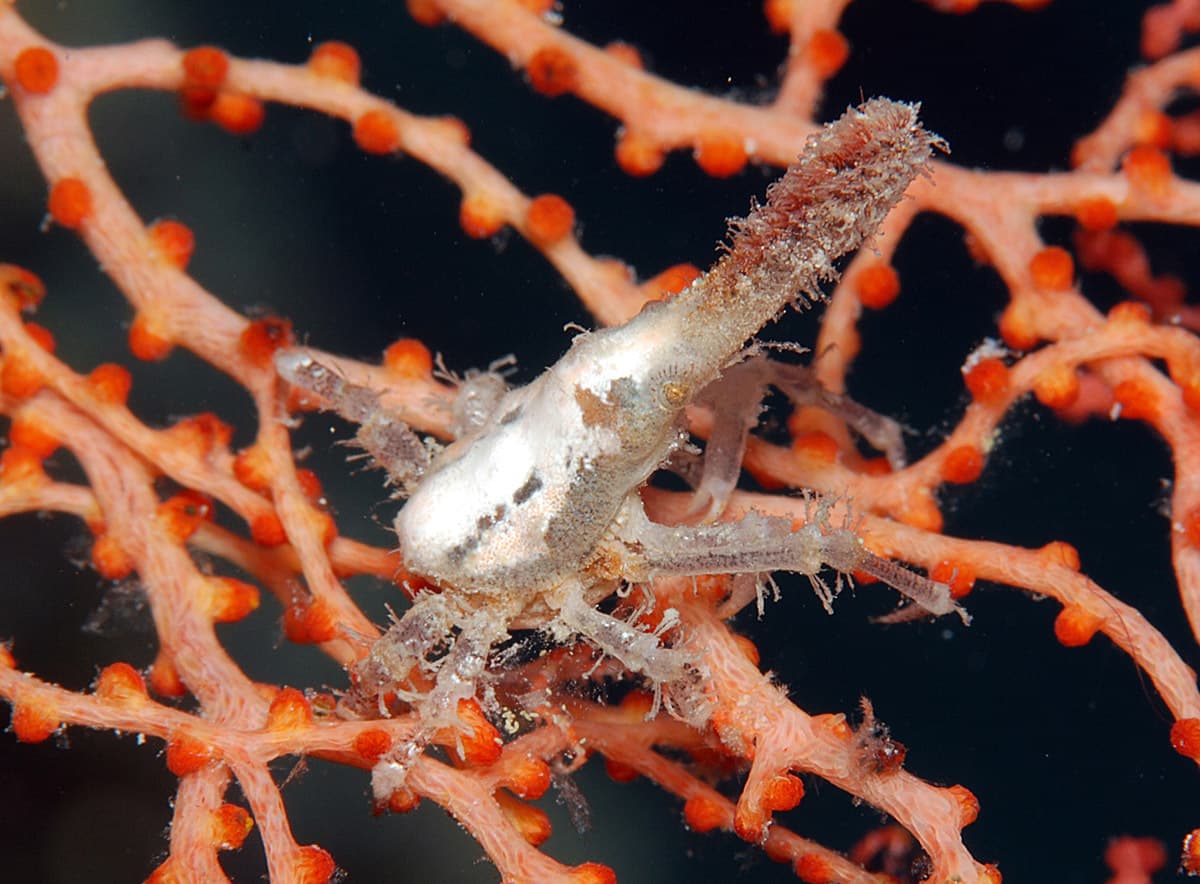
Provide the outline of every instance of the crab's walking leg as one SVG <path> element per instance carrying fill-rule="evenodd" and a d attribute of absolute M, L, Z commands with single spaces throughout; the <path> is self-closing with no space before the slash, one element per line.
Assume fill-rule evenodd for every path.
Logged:
<path fill-rule="evenodd" d="M 828 609 L 831 596 L 819 579 L 819 572 L 826 566 L 841 572 L 859 571 L 875 576 L 893 586 L 930 614 L 963 613 L 953 601 L 948 588 L 869 552 L 851 527 L 832 527 L 818 509 L 817 517 L 795 531 L 790 520 L 751 512 L 739 521 L 708 526 L 666 526 L 652 523 L 643 515 L 630 517 L 626 523 L 635 526 L 639 567 L 646 569 L 642 577 L 754 573 L 784 571 L 810 576 Z"/>
<path fill-rule="evenodd" d="M 347 420 L 359 425 L 355 441 L 389 476 L 389 481 L 405 493 L 410 493 L 429 467 L 431 455 L 428 447 L 407 424 L 380 405 L 378 394 L 368 388 L 350 383 L 335 370 L 324 364 L 302 349 L 281 350 L 275 357 L 276 371 L 285 381 L 318 397 L 322 408 L 334 411 Z"/>

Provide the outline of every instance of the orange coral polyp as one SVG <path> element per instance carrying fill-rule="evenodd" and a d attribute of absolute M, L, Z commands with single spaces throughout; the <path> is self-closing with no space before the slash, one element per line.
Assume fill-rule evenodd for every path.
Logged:
<path fill-rule="evenodd" d="M 433 357 L 428 347 L 416 338 L 401 338 L 388 346 L 383 355 L 383 364 L 389 371 L 402 378 L 417 380 L 430 377 L 433 369 Z"/>
<path fill-rule="evenodd" d="M 464 234 L 474 239 L 487 239 L 498 234 L 503 227 L 506 219 L 501 206 L 493 199 L 483 194 L 467 194 L 463 199 L 460 207 L 459 222 Z"/>
<path fill-rule="evenodd" d="M 160 523 L 169 534 L 178 542 L 184 542 L 194 534 L 201 522 L 212 519 L 215 514 L 212 500 L 202 493 L 192 490 L 185 490 L 174 495 L 159 505 L 157 513 Z"/>
<path fill-rule="evenodd" d="M 294 335 L 291 321 L 277 317 L 264 317 L 251 322 L 243 329 L 238 341 L 240 351 L 255 367 L 265 370 L 272 369 L 274 355 L 279 349 L 292 346 L 294 342 Z"/>
<path fill-rule="evenodd" d="M 976 580 L 976 574 L 972 567 L 964 563 L 947 559 L 941 561 L 930 569 L 929 576 L 934 581 L 948 585 L 952 598 L 959 599 L 969 594 L 973 588 Z"/>
<path fill-rule="evenodd" d="M 1122 170 L 1134 188 L 1142 191 L 1155 198 L 1161 198 L 1169 191 L 1172 175 L 1171 162 L 1167 155 L 1157 148 L 1142 145 L 1135 147 L 1126 155 L 1122 162 Z"/>
<path fill-rule="evenodd" d="M 284 687 L 277 692 L 268 709 L 267 728 L 273 730 L 288 730 L 305 728 L 313 723 L 313 712 L 311 704 L 302 692 L 294 688 Z"/>
<path fill-rule="evenodd" d="M 61 719 L 48 702 L 34 700 L 26 701 L 18 700 L 13 705 L 10 728 L 18 741 L 26 743 L 37 743 L 45 741 L 62 727 Z"/>
<path fill-rule="evenodd" d="M 965 484 L 975 482 L 982 473 L 985 461 L 983 453 L 976 445 L 961 445 L 948 451 L 943 462 L 942 477 L 945 482 L 956 484 Z"/>
<path fill-rule="evenodd" d="M 800 856 L 794 864 L 793 871 L 797 878 L 806 884 L 833 884 L 837 881 L 836 872 L 826 858 L 815 853 L 807 853 Z"/>
<path fill-rule="evenodd" d="M 250 529 L 253 540 L 258 544 L 265 547 L 275 547 L 286 543 L 288 539 L 282 522 L 274 512 L 270 511 L 261 513 L 252 518 Z"/>
<path fill-rule="evenodd" d="M 45 298 L 46 292 L 45 284 L 37 275 L 26 269 L 12 264 L 0 263 L 0 290 L 10 297 L 16 309 L 22 312 L 34 312 Z"/>
<path fill-rule="evenodd" d="M 214 760 L 216 753 L 214 748 L 196 737 L 181 733 L 174 735 L 168 740 L 166 750 L 166 765 L 169 771 L 175 775 L 181 777 L 197 772 Z"/>
<path fill-rule="evenodd" d="M 40 95 L 49 93 L 58 83 L 59 73 L 59 66 L 57 58 L 49 48 L 39 46 L 26 48 L 19 53 L 14 62 L 14 71 L 17 82 L 27 92 Z"/>
<path fill-rule="evenodd" d="M 359 54 L 350 44 L 337 41 L 327 41 L 316 46 L 308 61 L 309 68 L 315 75 L 358 86 L 361 74 L 361 62 Z"/>
<path fill-rule="evenodd" d="M 1009 388 L 1009 369 L 999 357 L 986 357 L 979 360 L 964 373 L 964 379 L 968 390 L 974 400 L 988 405 L 1001 401 L 1007 396 Z"/>
<path fill-rule="evenodd" d="M 149 699 L 145 682 L 142 676 L 131 664 L 118 662 L 105 667 L 98 677 L 94 690 L 95 695 L 104 699 L 120 703 L 134 703 Z"/>
<path fill-rule="evenodd" d="M 725 826 L 728 820 L 728 812 L 718 801 L 705 796 L 696 796 L 686 801 L 683 812 L 685 821 L 689 828 L 694 832 L 703 833 Z"/>
<path fill-rule="evenodd" d="M 830 29 L 822 29 L 814 32 L 804 50 L 804 60 L 811 66 L 819 78 L 826 79 L 834 75 L 845 63 L 849 56 L 850 47 L 848 41 L 840 32 Z"/>
<path fill-rule="evenodd" d="M 88 376 L 88 382 L 99 402 L 108 405 L 124 405 L 128 398 L 132 384 L 132 377 L 129 371 L 122 366 L 114 363 L 105 363 L 96 367 Z"/>
<path fill-rule="evenodd" d="M 390 734 L 382 728 L 368 728 L 356 735 L 353 741 L 353 750 L 368 762 L 373 763 L 390 751 L 393 746 L 394 742 Z"/>
<path fill-rule="evenodd" d="M 569 52 L 551 45 L 535 51 L 528 61 L 526 70 L 530 83 L 535 90 L 548 97 L 556 97 L 578 89 L 580 82 L 580 72 L 578 64 Z"/>
<path fill-rule="evenodd" d="M 786 773 L 777 775 L 769 779 L 763 788 L 763 799 L 764 807 L 770 811 L 788 811 L 798 806 L 805 794 L 803 782 L 793 774 Z"/>
<path fill-rule="evenodd" d="M 1055 620 L 1054 629 L 1055 637 L 1064 647 L 1080 647 L 1090 642 L 1103 623 L 1102 619 L 1078 605 L 1067 605 L 1058 615 Z"/>
<path fill-rule="evenodd" d="M 653 174 L 659 170 L 665 161 L 665 150 L 651 137 L 633 130 L 624 129 L 619 133 L 615 149 L 615 158 L 620 168 L 627 174 L 634 177 L 645 177 Z"/>
<path fill-rule="evenodd" d="M 10 487 L 17 484 L 38 485 L 47 479 L 43 466 L 43 458 L 35 452 L 16 446 L 11 446 L 0 452 L 0 484 Z"/>
<path fill-rule="evenodd" d="M 1169 737 L 1171 746 L 1178 754 L 1200 763 L 1200 718 L 1182 718 L 1172 724 Z"/>
<path fill-rule="evenodd" d="M 26 413 L 19 413 L 11 419 L 8 436 L 11 445 L 28 451 L 40 459 L 45 459 L 61 447 L 61 440 L 34 417 Z"/>
<path fill-rule="evenodd" d="M 387 155 L 400 150 L 401 138 L 399 127 L 391 115 L 381 110 L 369 110 L 356 120 L 353 127 L 353 140 L 366 153 L 378 155 Z"/>
<path fill-rule="evenodd" d="M 194 251 L 195 245 L 194 233 L 185 225 L 175 220 L 163 219 L 152 224 L 148 231 L 152 245 L 157 253 L 166 263 L 181 270 L 186 268 Z"/>
<path fill-rule="evenodd" d="M 1079 224 L 1086 229 L 1092 231 L 1109 230 L 1117 224 L 1119 218 L 1116 204 L 1105 196 L 1098 196 L 1081 200 L 1075 209 L 1074 215 Z"/>
<path fill-rule="evenodd" d="M 239 806 L 225 803 L 211 813 L 211 835 L 213 845 L 219 850 L 236 850 L 241 848 L 254 826 L 253 819 L 247 810 Z"/>
<path fill-rule="evenodd" d="M 891 265 L 880 261 L 871 263 L 854 276 L 853 283 L 860 302 L 866 307 L 873 309 L 881 309 L 891 304 L 900 294 L 900 281 L 898 273 Z"/>
<path fill-rule="evenodd" d="M 91 553 L 91 562 L 97 573 L 105 580 L 116 581 L 125 579 L 131 575 L 135 568 L 135 562 L 116 537 L 109 532 L 98 534 L 93 543 Z"/>
<path fill-rule="evenodd" d="M 254 97 L 238 93 L 219 92 L 208 109 L 209 118 L 231 135 L 245 136 L 260 130 L 265 117 L 265 108 L 262 102 Z"/>
<path fill-rule="evenodd" d="M 1035 288 L 1049 292 L 1065 291 L 1071 288 L 1074 278 L 1074 261 L 1069 252 L 1059 246 L 1049 246 L 1036 253 L 1030 261 L 1029 270 L 1031 279 Z"/>
<path fill-rule="evenodd" d="M 566 200 L 554 194 L 544 194 L 533 198 L 528 208 L 525 221 L 526 231 L 531 241 L 540 246 L 545 247 L 553 245 L 564 239 L 571 233 L 575 220 L 574 210 Z"/>
<path fill-rule="evenodd" d="M 336 618 L 325 601 L 318 599 L 312 600 L 298 599 L 285 609 L 283 620 L 284 635 L 291 641 L 298 644 L 317 644 L 332 640 L 340 633 Z"/>
<path fill-rule="evenodd" d="M 1118 409 L 1120 417 L 1133 420 L 1155 420 L 1160 416 L 1161 405 L 1157 392 L 1148 384 L 1138 379 L 1132 378 L 1118 382 L 1113 389 L 1113 397 Z"/>
<path fill-rule="evenodd" d="M 63 227 L 70 229 L 77 229 L 93 214 L 93 204 L 91 191 L 82 179 L 71 175 L 58 180 L 51 188 L 48 203 L 48 210 L 52 218 Z"/>
<path fill-rule="evenodd" d="M 138 313 L 134 318 L 129 330 L 128 341 L 131 353 L 141 361 L 160 361 L 169 356 L 174 346 L 172 340 L 165 335 L 159 322 L 145 313 Z"/>
<path fill-rule="evenodd" d="M 458 701 L 457 713 L 463 727 L 455 734 L 446 736 L 447 745 L 456 746 L 461 758 L 469 764 L 479 766 L 493 763 L 499 758 L 502 751 L 503 743 L 499 732 L 487 719 L 478 701 L 473 698 L 463 698 Z"/>
<path fill-rule="evenodd" d="M 697 164 L 705 173 L 715 178 L 723 178 L 730 177 L 742 171 L 748 160 L 748 156 L 743 139 L 732 133 L 712 133 L 699 137 L 694 150 L 694 157 Z"/>
<path fill-rule="evenodd" d="M 257 587 L 244 581 L 229 577 L 209 578 L 208 585 L 211 593 L 209 611 L 214 621 L 220 623 L 231 623 L 241 621 L 260 606 L 260 592 Z"/>
<path fill-rule="evenodd" d="M 182 58 L 185 86 L 216 89 L 223 83 L 228 73 L 229 65 L 229 57 L 223 50 L 212 46 L 200 46 L 187 51 Z"/>
<path fill-rule="evenodd" d="M 1065 409 L 1074 404 L 1079 397 L 1080 383 L 1076 369 L 1070 364 L 1059 363 L 1051 366 L 1036 377 L 1032 389 L 1037 400 L 1048 408 L 1056 409 Z"/>
<path fill-rule="evenodd" d="M 552 825 L 547 813 L 503 792 L 497 792 L 494 798 L 507 819 L 525 841 L 532 846 L 537 847 L 546 841 L 552 834 Z"/>

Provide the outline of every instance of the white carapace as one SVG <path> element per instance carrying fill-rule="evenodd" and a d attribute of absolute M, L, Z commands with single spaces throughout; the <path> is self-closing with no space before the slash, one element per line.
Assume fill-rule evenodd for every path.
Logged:
<path fill-rule="evenodd" d="M 488 673 L 488 652 L 515 627 L 541 629 L 560 641 L 579 635 L 658 687 L 685 677 L 693 660 L 685 652 L 595 607 L 620 587 L 666 575 L 753 574 L 782 570 L 816 576 L 823 567 L 874 573 L 933 615 L 957 611 L 945 587 L 868 552 L 851 527 L 830 525 L 826 506 L 816 503 L 812 522 L 796 530 L 789 520 L 752 514 L 736 522 L 714 523 L 735 484 L 747 430 L 755 423 L 764 387 L 775 385 L 794 397 L 816 396 L 827 405 L 846 404 L 843 416 L 866 434 L 887 422 L 818 388 L 796 367 L 778 366 L 744 349 L 749 338 L 791 303 L 820 296 L 819 283 L 836 275 L 832 262 L 868 240 L 940 142 L 919 125 L 914 107 L 876 98 L 812 136 L 802 156 L 768 192 L 767 202 L 731 225 L 730 242 L 714 267 L 669 301 L 652 303 L 623 326 L 579 335 L 559 361 L 529 385 L 507 391 L 492 373 L 464 383 L 455 442 L 440 450 L 380 407 L 375 393 L 349 384 L 308 350 L 284 350 L 275 360 L 280 376 L 361 425 L 357 439 L 409 498 L 394 522 L 406 568 L 441 589 L 421 595 L 356 667 L 357 693 L 387 714 L 379 698 L 387 691 L 410 700 L 431 728 L 448 722 L 458 700 L 474 696 Z M 637 491 L 656 470 L 690 454 L 683 422 L 684 407 L 697 402 L 713 406 L 714 424 L 702 469 L 693 470 L 699 524 L 668 526 L 649 521 Z"/>

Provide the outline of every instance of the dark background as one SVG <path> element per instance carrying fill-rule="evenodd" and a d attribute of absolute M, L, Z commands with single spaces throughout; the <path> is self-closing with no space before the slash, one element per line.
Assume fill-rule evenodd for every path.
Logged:
<path fill-rule="evenodd" d="M 340 123 L 272 106 L 263 132 L 243 141 L 181 120 L 172 95 L 129 93 L 99 99 L 92 113 L 97 139 L 115 177 L 143 218 L 178 217 L 197 231 L 194 276 L 233 307 L 282 312 L 317 346 L 370 359 L 398 335 L 417 335 L 459 370 L 514 352 L 526 380 L 556 359 L 568 340 L 564 323 L 589 323 L 561 279 L 517 236 L 479 244 L 459 234 L 457 191 L 411 159 L 373 159 L 357 152 Z M 1063 650 L 1050 632 L 1058 607 L 1008 589 L 980 586 L 968 601 L 976 622 L 879 627 L 867 620 L 888 607 L 880 592 L 842 599 L 829 618 L 803 582 L 785 582 L 783 600 L 743 624 L 799 705 L 810 712 L 853 711 L 864 694 L 909 750 L 907 769 L 936 783 L 968 785 L 983 807 L 965 840 L 980 860 L 998 861 L 1007 881 L 1101 881 L 1106 840 L 1123 832 L 1165 838 L 1174 861 L 1181 836 L 1200 824 L 1194 801 L 1197 770 L 1168 747 L 1169 715 L 1134 666 L 1101 637 L 1084 649 Z M 528 193 L 561 192 L 576 206 L 586 249 L 630 261 L 644 277 L 684 259 L 705 267 L 730 215 L 739 214 L 775 173 L 752 168 L 728 181 L 710 181 L 679 153 L 652 179 L 630 180 L 614 167 L 613 121 L 570 97 L 549 100 L 533 94 L 503 59 L 454 28 L 420 29 L 397 3 L 127 3 L 23 2 L 19 8 L 50 37 L 70 46 L 162 36 L 187 46 L 214 42 L 238 54 L 301 62 L 317 40 L 346 39 L 362 52 L 365 86 L 415 112 L 459 115 L 472 129 L 474 147 Z M 852 60 L 829 85 L 822 118 L 874 93 L 923 102 L 926 124 L 952 142 L 954 162 L 987 169 L 1062 170 L 1073 139 L 1099 122 L 1136 59 L 1141 4 L 1061 0 L 1035 14 L 992 3 L 968 17 L 944 16 L 906 0 L 859 0 L 844 17 Z M 1035 405 L 1022 404 L 1003 425 L 1003 440 L 980 483 L 944 495 L 948 532 L 1030 545 L 1062 539 L 1079 547 L 1086 573 L 1147 614 L 1193 665 L 1197 659 L 1168 566 L 1168 526 L 1160 507 L 1171 468 L 1167 449 L 1139 424 L 1062 425 Z M 75 730 L 38 747 L 0 738 L 0 850 L 10 881 L 140 880 L 163 857 L 173 784 L 157 744 Z M 993 327 L 1005 293 L 992 272 L 974 267 L 950 222 L 921 218 L 897 255 L 905 292 L 892 308 L 864 320 L 864 350 L 850 382 L 857 398 L 908 423 L 913 454 L 932 448 L 965 406 L 958 366 Z M 9 551 L 0 628 L 23 668 L 80 689 L 109 661 L 148 665 L 156 647 L 134 600 L 117 601 L 86 567 L 87 533 L 70 519 L 29 517 L 0 522 L 0 541 Z M 684 84 L 753 101 L 768 100 L 786 44 L 767 32 L 758 3 L 595 2 L 566 4 L 566 27 L 598 44 L 621 37 L 641 48 L 651 69 Z M 355 882 L 496 880 L 480 849 L 432 804 L 404 817 L 370 818 L 365 775 L 316 762 L 284 790 L 298 839 L 327 847 Z M 109 359 L 129 364 L 124 335 L 129 310 L 73 234 L 40 230 L 46 189 L 24 146 L 10 103 L 0 105 L 0 256 L 42 274 L 51 291 L 38 319 L 55 331 L 64 358 L 80 371 Z M 593 830 L 580 837 L 548 797 L 557 830 L 545 849 L 568 863 L 593 859 L 613 865 L 622 881 L 792 880 L 789 872 L 729 835 L 692 836 L 682 825 L 679 802 L 644 783 L 612 785 L 594 763 L 578 780 L 592 807 Z M 182 352 L 160 366 L 136 366 L 131 406 L 150 424 L 209 409 L 238 424 L 240 444 L 253 435 L 245 393 Z M 304 431 L 345 533 L 384 544 L 393 513 L 376 474 L 353 476 L 327 442 L 346 428 L 318 417 Z M 252 677 L 301 685 L 345 683 L 342 674 L 314 651 L 278 643 L 277 611 L 270 605 L 223 632 Z M 881 818 L 825 784 L 810 780 L 808 798 L 783 819 L 801 833 L 843 850 Z M 1155 268 L 1198 282 L 1194 234 L 1144 226 Z M 241 882 L 264 873 L 255 836 L 225 866 Z M 379 620 L 395 592 L 363 581 L 353 591 Z M 811 342 L 813 316 L 789 316 L 770 337 Z M 1102 307 L 1121 297 L 1102 280 L 1083 280 Z M 1048 220 L 1046 238 L 1066 243 L 1070 225 Z"/>

